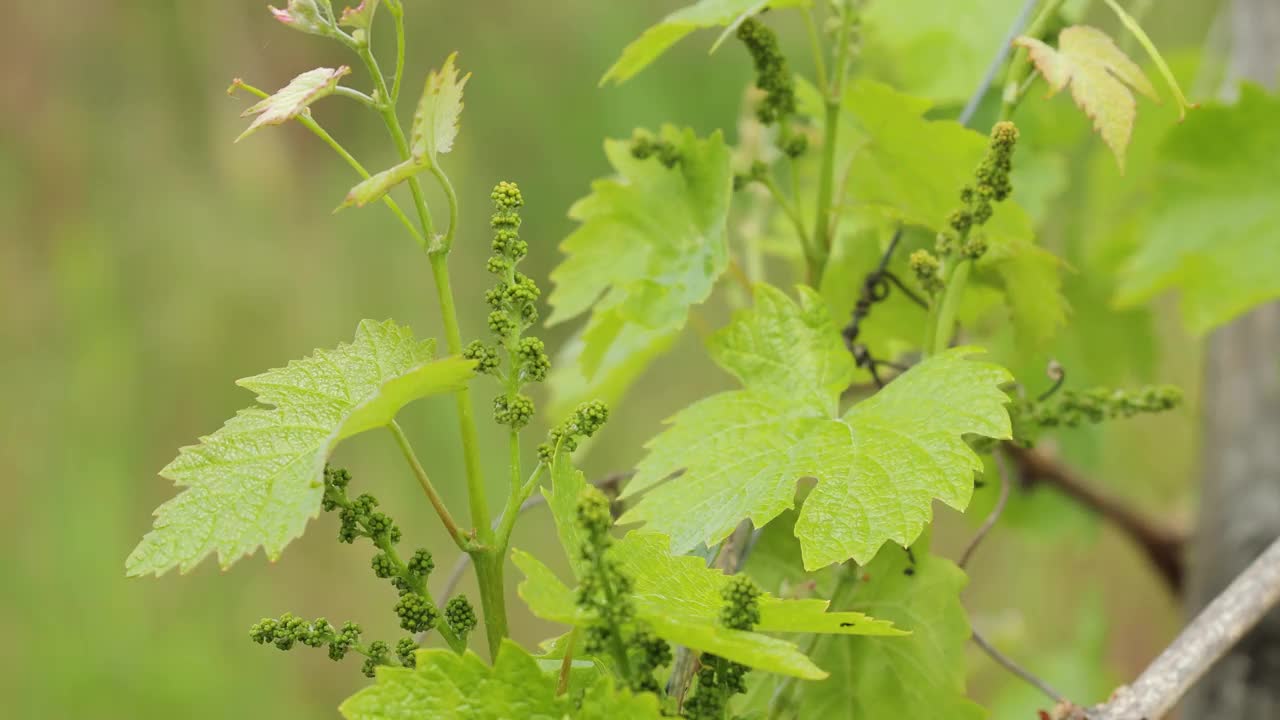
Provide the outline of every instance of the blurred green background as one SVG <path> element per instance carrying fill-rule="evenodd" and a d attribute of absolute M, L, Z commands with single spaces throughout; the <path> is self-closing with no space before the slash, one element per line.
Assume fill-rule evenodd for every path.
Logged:
<path fill-rule="evenodd" d="M 0 438 L 4 501 L 0 503 L 0 674 L 7 718 L 323 718 L 364 682 L 353 663 L 333 664 L 320 652 L 278 653 L 247 641 L 251 622 L 283 612 L 361 621 L 373 637 L 394 638 L 393 593 L 367 571 L 369 551 L 335 543 L 336 521 L 323 517 L 272 566 L 259 555 L 222 574 L 208 561 L 189 575 L 126 581 L 122 561 L 151 523 L 150 511 L 175 491 L 155 471 L 252 399 L 232 381 L 350 337 L 359 318 L 395 318 L 429 337 L 440 333 L 426 260 L 385 211 L 331 212 L 355 180 L 347 167 L 296 123 L 264 131 L 233 145 L 247 101 L 222 92 L 233 76 L 272 90 L 308 68 L 354 62 L 338 45 L 283 29 L 258 2 L 103 2 L 14 3 L 9 7 L 0 98 L 0 386 L 5 422 Z M 564 212 L 606 168 L 600 141 L 667 121 L 733 133 L 750 68 L 738 46 L 706 57 L 707 35 L 686 42 L 624 88 L 597 89 L 596 82 L 624 44 L 680 2 L 409 2 L 410 52 L 406 95 L 453 49 L 470 80 L 460 140 L 447 162 L 462 201 L 461 234 L 451 263 L 465 327 L 482 328 L 489 189 L 498 179 L 518 180 L 527 200 L 524 234 L 532 246 L 529 274 L 543 281 L 571 224 Z M 988 542 L 967 597 L 976 622 L 1066 688 L 1092 694 L 1135 672 L 1178 626 L 1177 607 L 1129 545 L 1053 497 L 1023 498 L 1023 524 L 1051 522 L 1055 531 L 1031 535 L 1012 522 Z M 1116 493 L 1185 519 L 1195 448 L 1195 403 L 1177 414 L 1119 425 L 1105 443 L 1093 432 L 1063 444 Z M 585 461 L 589 476 L 630 467 L 663 416 L 725 383 L 690 338 L 644 377 Z M 437 588 L 454 556 L 387 435 L 373 433 L 342 447 L 337 459 L 393 510 L 409 541 L 438 550 Z M 1110 380 L 1181 382 L 1196 397 L 1197 350 L 1159 305 L 1139 322 L 1143 358 L 1104 375 Z M 450 505 L 464 506 L 452 403 L 445 398 L 412 405 L 403 421 Z M 372 170 L 393 162 L 381 123 L 354 104 L 331 98 L 316 109 L 316 117 Z M 1201 46 L 1215 3 L 1185 1 L 1150 15 L 1149 30 L 1167 51 Z M 975 654 L 973 692 L 1014 719 L 1038 702 Z M 547 550 L 556 544 L 548 518 L 534 513 L 515 532 L 516 547 Z M 1067 142 L 1073 183 L 1096 165 L 1097 139 Z M 516 635 L 529 645 L 555 631 L 526 614 L 511 593 Z M 1079 138 L 1080 121 L 1059 101 L 1040 114 L 1047 124 L 1064 115 L 1065 137 Z M 942 549 L 953 552 L 968 522 L 946 514 Z M 1088 204 L 1089 186 L 1063 193 L 1062 203 Z M 787 46 L 803 38 L 784 20 Z M 497 449 L 498 434 L 483 426 L 486 444 Z M 553 348 L 566 334 L 559 327 L 547 335 Z M 1168 123 L 1170 109 L 1142 109 Z M 808 71 L 807 55 L 795 52 L 796 69 Z"/>

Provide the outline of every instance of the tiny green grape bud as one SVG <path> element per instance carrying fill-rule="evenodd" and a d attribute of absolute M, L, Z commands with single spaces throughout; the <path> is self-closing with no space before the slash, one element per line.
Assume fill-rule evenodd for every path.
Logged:
<path fill-rule="evenodd" d="M 409 632 L 423 632 L 433 629 L 439 617 L 439 611 L 422 595 L 415 593 L 409 593 L 400 598 L 395 607 L 395 611 L 400 620 L 400 627 Z"/>
<path fill-rule="evenodd" d="M 428 577 L 434 569 L 435 565 L 432 553 L 428 550 L 424 548 L 419 548 L 414 554 L 407 564 L 408 570 L 414 574 L 424 579 Z"/>
<path fill-rule="evenodd" d="M 449 627 L 456 635 L 464 637 L 477 627 L 477 619 L 474 609 L 465 596 L 459 595 L 450 599 L 446 605 L 444 612 L 445 621 Z"/>

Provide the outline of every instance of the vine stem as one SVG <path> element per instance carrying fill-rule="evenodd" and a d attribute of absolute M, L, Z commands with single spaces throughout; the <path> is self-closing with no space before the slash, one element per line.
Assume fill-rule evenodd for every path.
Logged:
<path fill-rule="evenodd" d="M 488 546 L 492 539 L 482 466 L 480 461 L 478 437 L 469 386 L 464 386 L 454 393 L 462 441 L 471 520 L 480 545 L 469 550 L 474 559 L 478 578 L 487 639 L 491 657 L 496 658 L 502 639 L 508 635 L 503 582 L 503 557 L 494 557 L 493 548 Z M 444 328 L 448 350 L 454 356 L 462 353 L 462 341 L 447 263 L 448 250 L 456 231 L 458 212 L 456 195 L 444 172 L 433 161 L 430 170 L 445 190 L 449 205 L 450 221 L 443 243 L 436 238 L 433 221 L 418 177 L 409 177 L 407 182 L 421 221 Z M 409 145 L 396 113 L 395 104 L 379 65 L 367 42 L 360 43 L 345 34 L 343 39 L 356 53 L 365 65 L 375 85 L 378 110 L 402 160 L 411 158 Z"/>
<path fill-rule="evenodd" d="M 1280 602 L 1280 539 L 1277 539 L 1240 575 L 1197 616 L 1131 685 L 1118 689 L 1109 702 L 1089 709 L 1086 714 L 1090 720 L 1127 720 L 1133 718 L 1162 718 L 1208 670 L 1273 608 Z"/>
<path fill-rule="evenodd" d="M 969 562 L 978 547 L 997 523 L 1005 508 L 1010 494 L 1010 484 L 1005 460 L 998 450 L 992 454 L 997 467 L 997 478 L 1000 485 L 998 501 L 963 552 L 957 564 L 962 569 L 966 569 Z M 1062 695 L 1046 682 L 1020 665 L 997 649 L 975 628 L 971 628 L 971 640 L 994 661 L 1013 674 L 1042 692 L 1056 703 L 1066 702 Z"/>
<path fill-rule="evenodd" d="M 434 487 L 432 482 L 417 457 L 406 435 L 398 422 L 393 420 L 387 427 L 391 432 L 407 462 L 447 531 L 459 548 L 465 552 L 471 552 L 475 547 L 474 543 L 467 538 L 459 528 Z"/>

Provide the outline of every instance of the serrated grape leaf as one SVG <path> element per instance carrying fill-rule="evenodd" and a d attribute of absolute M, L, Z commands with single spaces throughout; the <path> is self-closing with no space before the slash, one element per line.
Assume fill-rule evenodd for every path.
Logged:
<path fill-rule="evenodd" d="M 429 165 L 410 159 L 371 176 L 359 183 L 350 190 L 338 210 L 353 206 L 363 207 L 372 202 L 379 200 L 395 187 L 409 178 L 427 169 Z"/>
<path fill-rule="evenodd" d="M 1051 97 L 1070 83 L 1073 101 L 1093 122 L 1094 128 L 1114 154 L 1119 167 L 1123 172 L 1125 152 L 1131 136 L 1136 114 L 1136 102 L 1129 87 L 1158 102 L 1158 96 L 1139 66 L 1120 50 L 1105 32 L 1089 26 L 1077 25 L 1062 30 L 1058 37 L 1058 49 L 1054 48 L 1037 39 L 1023 36 L 1016 39 L 1015 44 L 1027 49 L 1030 58 L 1049 85 Z"/>
<path fill-rule="evenodd" d="M 1280 219 L 1276 209 L 1277 188 L 1280 184 L 1280 165 L 1273 159 L 1280 156 L 1280 97 L 1268 95 L 1254 85 L 1244 85 L 1237 105 L 1211 105 L 1189 116 L 1185 122 L 1172 130 L 1161 148 L 1151 219 L 1140 233 L 1141 247 L 1123 271 L 1117 300 L 1124 306 L 1133 306 L 1171 288 L 1180 291 L 1182 320 L 1194 333 L 1204 333 L 1262 303 L 1280 297 Z"/>
<path fill-rule="evenodd" d="M 933 121 L 923 116 L 930 107 L 929 101 L 903 94 L 881 83 L 864 79 L 855 81 L 845 92 L 842 115 L 852 126 L 855 145 L 847 180 L 854 209 L 872 209 L 892 218 L 940 232 L 948 228 L 948 217 L 959 205 L 959 189 L 973 181 L 973 174 L 988 148 L 988 137 L 952 121 Z M 1007 201 L 996 204 L 993 216 L 980 230 L 991 250 L 978 262 L 975 280 L 1005 290 L 1006 304 L 1021 344 L 1030 349 L 1040 349 L 1065 324 L 1068 308 L 1061 291 L 1060 262 L 1051 254 L 1036 246 L 1031 219 L 1016 202 Z M 1012 180 L 1016 189 L 1020 181 L 1019 160 L 1015 156 Z"/>
<path fill-rule="evenodd" d="M 340 711 L 347 720 L 494 720 L 577 718 L 583 720 L 655 720 L 660 717 L 657 697 L 650 693 L 638 695 L 614 688 L 610 677 L 602 677 L 585 693 L 581 709 L 566 695 L 556 695 L 556 675 L 544 672 L 535 659 L 511 640 L 503 640 L 492 668 L 471 650 L 459 655 L 447 649 L 422 650 L 417 653 L 415 668 L 378 667 L 376 683 L 359 691 L 340 706 Z"/>
<path fill-rule="evenodd" d="M 372 24 L 374 15 L 379 5 L 379 0 L 362 0 L 356 7 L 345 7 L 339 20 L 340 25 L 368 30 Z"/>
<path fill-rule="evenodd" d="M 601 86 L 612 80 L 616 84 L 621 84 L 637 74 L 659 57 L 669 48 L 695 30 L 720 26 L 736 27 L 744 18 L 771 8 L 795 7 L 809 4 L 810 0 L 701 0 L 694 4 L 671 13 L 657 24 L 649 28 L 638 38 L 626 46 L 618 60 L 608 69 L 600 81 Z M 711 49 L 714 50 L 724 38 L 723 34 Z"/>
<path fill-rule="evenodd" d="M 720 132 L 699 140 L 691 130 L 665 126 L 659 135 L 677 149 L 681 160 L 671 169 L 655 158 L 637 159 L 631 155 L 628 141 L 607 140 L 604 151 L 618 175 L 592 183 L 592 194 L 574 204 L 569 215 L 582 224 L 560 245 L 567 257 L 551 274 L 555 287 L 548 300 L 553 309 L 547 324 L 561 323 L 591 310 L 590 318 L 582 333 L 576 366 L 552 376 L 558 407 L 569 403 L 561 398 L 571 395 L 590 395 L 596 388 L 609 387 L 620 394 L 621 384 L 643 371 L 643 363 L 661 353 L 684 327 L 690 307 L 705 300 L 727 265 L 726 225 L 732 185 L 728 150 Z"/>
<path fill-rule="evenodd" d="M 456 64 L 457 52 L 449 54 L 441 68 L 428 74 L 425 87 L 414 115 L 411 131 L 411 155 L 420 162 L 435 164 L 437 155 L 450 152 L 458 132 L 458 120 L 463 108 L 463 89 L 470 77 L 470 73 L 460 78 Z"/>
<path fill-rule="evenodd" d="M 631 532 L 616 543 L 613 552 L 623 571 L 635 581 L 638 606 L 643 606 L 653 613 L 685 618 L 697 623 L 714 622 L 723 606 L 721 590 L 729 577 L 722 572 L 708 567 L 701 557 L 671 555 L 669 538 L 658 533 Z M 890 624 L 856 613 L 829 613 L 827 601 L 781 599 L 766 593 L 760 601 L 761 620 L 755 629 L 761 632 L 788 632 L 889 635 L 902 634 Z M 573 466 L 567 453 L 561 453 L 552 464 L 552 491 L 543 490 L 553 514 L 562 545 L 575 572 L 581 572 L 581 532 L 576 521 L 578 498 L 586 483 L 583 474 Z"/>
<path fill-rule="evenodd" d="M 280 125 L 306 111 L 310 104 L 335 92 L 339 80 L 351 72 L 348 66 L 341 66 L 335 69 L 327 68 L 317 68 L 297 76 L 285 86 L 272 95 L 251 106 L 242 113 L 242 117 L 257 115 L 246 130 L 236 138 L 236 143 L 266 125 Z"/>
<path fill-rule="evenodd" d="M 861 572 L 861 579 L 852 594 L 851 608 L 893 620 L 914 634 L 903 638 L 825 638 L 815 656 L 832 671 L 831 677 L 817 683 L 807 683 L 800 689 L 798 718 L 848 717 L 921 718 L 946 718 L 950 720 L 976 720 L 986 717 L 985 710 L 965 697 L 965 653 L 971 630 L 958 595 L 968 580 L 962 571 L 946 559 L 929 554 L 925 542 L 913 546 L 914 565 L 901 547 L 886 546 Z"/>
<path fill-rule="evenodd" d="M 666 430 L 648 443 L 648 451 L 623 497 L 644 496 L 621 518 L 621 522 L 645 521 L 649 529 L 672 535 L 674 552 L 721 541 L 745 518 L 759 528 L 793 505 L 797 480 L 811 476 L 819 482 L 804 504 L 796 528 L 807 570 L 852 558 L 861 563 L 871 559 L 887 539 L 905 545 L 913 542 L 931 517 L 934 498 L 963 511 L 972 493 L 974 475 L 983 465 L 962 438 L 968 434 L 1007 439 L 1011 432 L 1002 385 L 1012 380 L 1007 371 L 993 364 L 965 359 L 977 350 L 957 347 L 921 362 L 871 397 L 841 415 L 837 403 L 855 367 L 824 304 L 812 290 L 801 286 L 799 304 L 768 285 L 757 285 L 754 309 L 738 314 L 732 324 L 710 340 L 714 360 L 741 380 L 745 389 L 716 394 L 677 413 Z M 681 476 L 662 482 L 682 468 Z"/>
<path fill-rule="evenodd" d="M 400 408 L 416 399 L 460 388 L 473 374 L 474 361 L 453 357 L 435 360 L 433 340 L 418 341 L 410 330 L 391 322 L 361 321 L 353 341 L 237 382 L 255 393 L 261 405 L 242 410 L 214 434 L 201 438 L 199 445 L 185 447 L 159 474 L 187 489 L 155 510 L 155 525 L 126 560 L 128 575 L 162 574 L 175 566 L 185 573 L 216 550 L 223 569 L 262 546 L 273 561 L 290 541 L 301 535 L 307 522 L 320 512 L 325 464 L 333 448 L 344 438 L 390 423 Z"/>
<path fill-rule="evenodd" d="M 859 613 L 828 613 L 828 602 L 819 599 L 789 600 L 766 594 L 760 600 L 761 620 L 752 633 L 721 628 L 718 619 L 724 602 L 720 593 L 729 576 L 708 566 L 701 557 L 671 555 L 669 538 L 661 534 L 633 531 L 616 542 L 610 554 L 634 584 L 632 595 L 638 618 L 648 623 L 661 638 L 705 652 L 710 652 L 759 669 L 807 678 L 824 676 L 792 643 L 759 634 L 765 632 L 793 632 L 887 636 L 903 634 L 891 625 Z M 527 577 L 519 588 L 519 594 L 537 617 L 571 625 L 586 625 L 593 619 L 577 606 L 573 593 L 543 563 L 527 553 L 515 551 L 512 559 Z M 563 452 L 552 465 L 552 491 L 543 490 L 555 519 L 560 538 L 575 573 L 581 573 L 580 534 L 576 520 L 576 506 L 586 480 Z"/>

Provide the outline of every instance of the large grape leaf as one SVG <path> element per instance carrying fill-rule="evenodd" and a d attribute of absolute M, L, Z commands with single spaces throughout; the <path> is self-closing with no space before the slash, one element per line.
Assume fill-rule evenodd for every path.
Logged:
<path fill-rule="evenodd" d="M 279 125 L 307 111 L 309 105 L 322 98 L 334 93 L 340 79 L 351 72 L 348 66 L 340 66 L 336 68 L 317 68 L 297 76 L 281 89 L 245 110 L 241 116 L 257 115 L 246 130 L 237 137 L 236 143 L 262 127 L 269 125 Z"/>
<path fill-rule="evenodd" d="M 1025 0 L 965 0 L 961 2 L 939 2 L 935 0 L 893 0 L 893 2 L 871 2 L 861 13 L 865 48 L 860 58 L 880 77 L 909 93 L 924 96 L 945 103 L 963 103 L 977 88 Z"/>
<path fill-rule="evenodd" d="M 671 534 L 674 552 L 689 550 L 700 542 L 710 545 L 727 537 L 741 520 L 748 517 L 758 528 L 794 505 L 796 481 L 805 476 L 819 480 L 804 504 L 796 528 L 807 569 L 847 560 L 869 561 L 887 539 L 905 545 L 914 541 L 931 517 L 934 498 L 960 510 L 966 506 L 982 463 L 962 438 L 969 434 L 1006 439 L 1011 433 L 1002 385 L 1012 380 L 1007 371 L 993 364 L 968 360 L 973 348 L 955 348 L 921 362 L 871 397 L 840 415 L 837 402 L 855 367 L 828 312 L 814 292 L 801 286 L 798 305 L 778 290 L 762 284 L 756 288 L 755 306 L 714 337 L 710 346 L 716 362 L 741 380 L 745 389 L 716 394 L 679 412 L 665 431 L 648 443 L 649 452 L 623 496 L 646 492 L 621 520 L 647 522 L 649 529 Z M 680 477 L 663 482 L 680 469 Z"/>
<path fill-rule="evenodd" d="M 657 24 L 649 28 L 637 39 L 626 46 L 618 60 L 607 70 L 599 83 L 603 85 L 610 81 L 620 84 L 637 74 L 687 35 L 699 29 L 721 26 L 735 27 L 746 17 L 768 9 L 807 5 L 812 0 L 699 0 L 699 2 L 671 13 Z"/>
<path fill-rule="evenodd" d="M 391 423 L 399 409 L 413 400 L 462 387 L 473 374 L 473 361 L 455 357 L 435 360 L 433 340 L 417 341 L 410 330 L 390 322 L 361 321 L 353 341 L 237 382 L 255 393 L 261 404 L 241 411 L 214 434 L 201 438 L 199 445 L 185 447 L 159 474 L 187 489 L 155 510 L 155 525 L 126 560 L 128 575 L 162 574 L 175 566 L 186 572 L 216 550 L 223 569 L 262 546 L 273 561 L 320 511 L 325 462 L 336 445 L 349 436 Z"/>
<path fill-rule="evenodd" d="M 655 720 L 661 717 L 656 696 L 650 693 L 638 694 L 613 688 L 611 677 L 604 676 L 586 691 L 580 708 L 566 695 L 556 695 L 556 676 L 543 672 L 535 659 L 512 641 L 504 639 L 492 668 L 470 650 L 461 656 L 447 649 L 420 650 L 416 655 L 414 668 L 378 667 L 376 683 L 361 690 L 343 703 L 339 710 L 347 720 L 494 720 L 575 718 L 579 720 Z"/>
<path fill-rule="evenodd" d="M 1014 43 L 1027 49 L 1030 58 L 1049 85 L 1051 97 L 1070 83 L 1073 101 L 1093 121 L 1095 129 L 1113 153 L 1119 166 L 1123 171 L 1125 152 L 1131 136 L 1136 115 L 1136 102 L 1129 87 L 1157 101 L 1158 96 L 1139 66 L 1120 50 L 1105 32 L 1089 26 L 1071 26 L 1059 32 L 1057 50 L 1034 37 L 1018 37 Z"/>
<path fill-rule="evenodd" d="M 550 275 L 556 287 L 548 299 L 553 309 L 548 324 L 564 322 L 590 310 L 591 315 L 568 362 L 559 362 L 552 379 L 555 407 L 562 409 L 602 394 L 615 400 L 650 359 L 666 349 L 686 324 L 689 307 L 705 300 L 727 265 L 726 224 L 732 185 L 728 150 L 719 131 L 703 141 L 690 130 L 663 127 L 661 138 L 675 145 L 681 160 L 669 169 L 655 158 L 637 159 L 631 155 L 627 141 L 606 141 L 605 151 L 618 176 L 593 182 L 593 192 L 570 208 L 570 216 L 583 224 L 561 244 L 568 257 Z"/>
<path fill-rule="evenodd" d="M 1213 105 L 1193 113 L 1167 136 L 1157 167 L 1158 192 L 1153 194 L 1152 218 L 1141 235 L 1141 247 L 1123 272 L 1118 298 L 1122 305 L 1134 306 L 1167 289 L 1181 291 L 1181 313 L 1188 328 L 1202 334 L 1259 304 L 1280 297 L 1280 215 L 1275 208 L 1280 181 L 1280 121 L 1280 99 L 1246 84 L 1236 105 Z"/>
<path fill-rule="evenodd" d="M 925 118 L 930 102 L 897 91 L 881 83 L 864 79 L 853 82 L 844 95 L 842 116 L 851 126 L 854 146 L 848 174 L 850 208 L 871 209 L 904 222 L 939 232 L 948 228 L 947 217 L 958 207 L 960 188 L 972 182 L 974 171 L 987 151 L 988 139 L 984 134 L 966 128 L 954 121 L 936 121 Z M 991 249 L 977 264 L 976 281 L 1002 289 L 1021 344 L 1031 348 L 1042 347 L 1066 323 L 1067 305 L 1061 291 L 1060 262 L 1050 253 L 1034 244 L 1034 232 L 1030 217 L 1016 202 L 1008 201 L 997 204 L 993 216 L 980 230 Z M 1012 180 L 1016 189 L 1023 177 L 1016 156 Z"/>
<path fill-rule="evenodd" d="M 829 717 L 976 720 L 986 717 L 985 710 L 965 697 L 965 653 L 971 630 L 958 595 L 968 580 L 962 571 L 946 559 L 929 554 L 923 542 L 913 547 L 914 562 L 902 548 L 887 546 L 860 573 L 850 607 L 890 619 L 913 632 L 905 638 L 824 638 L 814 657 L 833 672 L 825 681 L 801 685 L 796 718 L 825 718 Z"/>
<path fill-rule="evenodd" d="M 824 676 L 793 644 L 759 633 L 774 632 L 891 636 L 903 633 L 889 624 L 856 612 L 828 612 L 828 602 L 818 599 L 793 600 L 764 595 L 760 601 L 761 620 L 752 633 L 721 628 L 718 619 L 724 603 L 721 591 L 729 578 L 722 571 L 708 567 L 701 557 L 671 555 L 669 537 L 660 534 L 634 531 L 617 541 L 611 551 L 613 558 L 634 584 L 633 597 L 638 618 L 648 622 L 660 637 L 705 652 L 711 652 L 756 668 L 803 677 Z M 536 616 L 571 625 L 585 625 L 593 619 L 576 605 L 573 593 L 545 565 L 531 555 L 516 550 L 513 558 L 526 577 L 518 592 Z M 581 536 L 576 520 L 577 502 L 585 483 L 582 473 L 573 467 L 566 454 L 561 454 L 552 465 L 552 490 L 544 490 L 563 545 L 575 573 L 581 573 Z"/>

